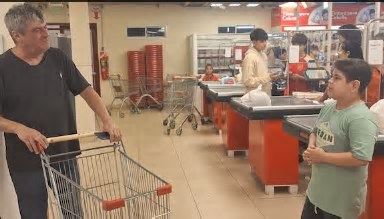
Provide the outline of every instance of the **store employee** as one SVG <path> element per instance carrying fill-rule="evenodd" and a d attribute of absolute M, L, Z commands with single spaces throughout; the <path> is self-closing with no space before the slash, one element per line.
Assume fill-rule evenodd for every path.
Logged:
<path fill-rule="evenodd" d="M 262 90 L 271 96 L 271 81 L 276 80 L 278 75 L 268 73 L 268 60 L 267 56 L 263 51 L 266 47 L 266 42 L 268 39 L 268 35 L 262 28 L 257 28 L 250 34 L 250 38 L 252 42 L 252 46 L 248 50 L 242 64 L 242 82 L 246 87 L 248 91 L 252 90 L 256 88 L 260 85 L 262 85 Z"/>

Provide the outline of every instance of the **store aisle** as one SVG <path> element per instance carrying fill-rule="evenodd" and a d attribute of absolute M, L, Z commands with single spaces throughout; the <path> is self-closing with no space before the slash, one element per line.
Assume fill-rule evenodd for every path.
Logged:
<path fill-rule="evenodd" d="M 183 130 L 183 135 L 177 136 L 173 131 L 170 136 L 165 135 L 162 124 L 162 120 L 166 114 L 153 110 L 144 110 L 140 115 L 127 113 L 125 118 L 119 118 L 115 110 L 112 115 L 122 129 L 124 143 L 129 155 L 153 172 L 171 183 L 173 187 L 173 192 L 171 196 L 172 218 L 180 219 L 207 218 L 235 219 L 239 218 L 246 219 L 278 219 L 282 218 L 291 219 L 299 218 L 304 200 L 305 183 L 303 179 L 299 189 L 300 195 L 290 195 L 286 189 L 279 189 L 276 193 L 274 198 L 270 198 L 265 195 L 261 185 L 249 171 L 248 159 L 242 155 L 231 158 L 227 157 L 220 136 L 216 134 L 211 125 L 199 126 L 198 131 L 193 131 L 188 125 Z"/>

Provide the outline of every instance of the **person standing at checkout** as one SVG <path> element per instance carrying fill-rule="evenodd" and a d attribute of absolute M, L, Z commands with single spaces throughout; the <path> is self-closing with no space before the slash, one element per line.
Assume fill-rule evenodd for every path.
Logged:
<path fill-rule="evenodd" d="M 336 100 L 325 104 L 321 110 L 310 135 L 307 149 L 303 153 L 304 160 L 312 167 L 312 175 L 306 193 L 307 197 L 302 212 L 301 219 L 325 218 L 330 219 L 358 219 L 364 210 L 366 201 L 367 187 L 368 164 L 372 159 L 378 132 L 378 125 L 375 117 L 362 100 L 362 95 L 371 80 L 371 67 L 363 59 L 344 59 L 335 61 L 332 77 L 329 81 L 328 92 L 330 97 Z"/>
<path fill-rule="evenodd" d="M 302 33 L 297 33 L 292 37 L 291 44 L 294 45 L 299 46 L 299 62 L 297 63 L 291 63 L 288 65 L 289 75 L 289 83 L 287 89 L 285 93 L 287 95 L 292 95 L 292 92 L 298 91 L 301 92 L 306 92 L 310 91 L 310 85 L 306 80 L 304 76 L 305 72 L 306 71 L 308 67 L 308 62 L 311 60 L 315 60 L 308 55 L 307 50 L 307 46 L 308 38 Z"/>
<path fill-rule="evenodd" d="M 262 91 L 266 92 L 269 95 L 271 95 L 271 89 L 272 87 L 271 82 L 277 79 L 277 74 L 269 74 L 268 69 L 268 60 L 267 56 L 263 51 L 266 47 L 268 36 L 264 30 L 260 28 L 256 28 L 250 35 L 250 39 L 252 42 L 252 46 L 248 50 L 243 61 L 242 66 L 242 81 L 248 91 L 255 89 L 260 85 L 262 85 Z"/>

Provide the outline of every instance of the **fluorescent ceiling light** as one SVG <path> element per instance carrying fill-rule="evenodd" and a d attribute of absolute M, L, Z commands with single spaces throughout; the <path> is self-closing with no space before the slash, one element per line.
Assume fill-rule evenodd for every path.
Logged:
<path fill-rule="evenodd" d="M 325 30 L 326 28 L 326 26 L 300 26 L 299 29 L 299 31 L 314 30 Z M 287 27 L 283 27 L 283 31 L 296 31 L 296 27 L 292 26 L 285 26 Z"/>
<path fill-rule="evenodd" d="M 232 7 L 236 7 L 242 5 L 239 3 L 230 3 L 229 6 Z"/>
<path fill-rule="evenodd" d="M 211 3 L 210 6 L 213 7 L 219 7 L 223 6 L 222 3 Z"/>
<path fill-rule="evenodd" d="M 258 3 L 250 3 L 245 6 L 249 7 L 256 7 L 260 4 Z"/>
<path fill-rule="evenodd" d="M 281 7 L 297 7 L 297 3 L 295 2 L 288 2 L 284 3 L 278 6 Z"/>
<path fill-rule="evenodd" d="M 328 2 L 323 2 L 323 8 L 326 9 L 328 8 Z"/>
<path fill-rule="evenodd" d="M 302 7 L 306 9 L 308 7 L 306 2 L 301 2 L 301 5 L 304 6 Z"/>

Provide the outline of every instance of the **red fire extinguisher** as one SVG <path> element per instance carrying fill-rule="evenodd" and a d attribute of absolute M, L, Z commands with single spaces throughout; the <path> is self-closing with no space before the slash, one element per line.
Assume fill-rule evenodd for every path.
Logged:
<path fill-rule="evenodd" d="M 106 52 L 104 51 L 104 47 L 102 47 L 101 50 L 99 59 L 100 61 L 100 70 L 101 76 L 103 80 L 107 80 L 109 77 L 109 65 L 108 56 Z"/>

